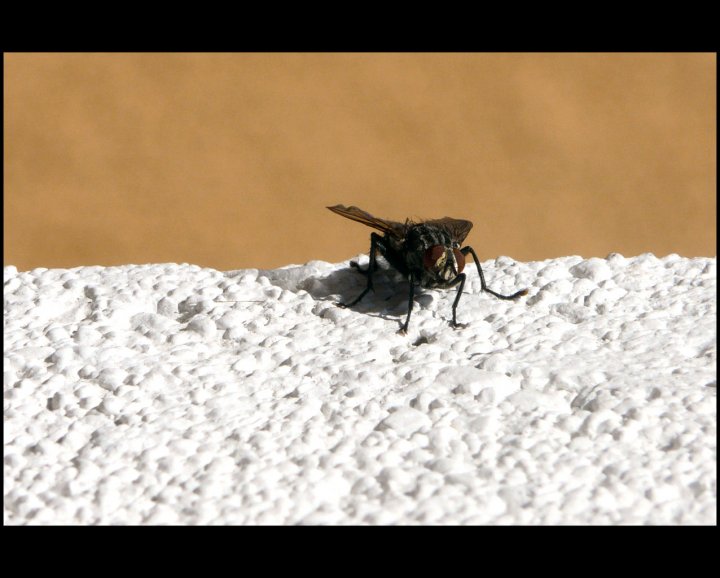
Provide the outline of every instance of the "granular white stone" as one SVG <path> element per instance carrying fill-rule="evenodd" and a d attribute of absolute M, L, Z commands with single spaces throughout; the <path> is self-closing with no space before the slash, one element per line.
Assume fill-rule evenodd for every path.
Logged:
<path fill-rule="evenodd" d="M 574 266 L 569 269 L 570 273 L 574 276 L 581 279 L 589 279 L 597 283 L 598 282 L 608 279 L 612 276 L 612 271 L 605 260 L 597 258 L 590 258 Z"/>
<path fill-rule="evenodd" d="M 388 417 L 383 420 L 382 425 L 393 430 L 402 436 L 408 436 L 417 431 L 431 426 L 432 422 L 427 414 L 418 410 L 408 407 L 404 407 L 392 412 Z"/>
<path fill-rule="evenodd" d="M 505 302 L 481 291 L 478 275 L 471 263 L 457 319 L 468 326 L 453 330 L 448 322 L 454 291 L 419 291 L 407 335 L 396 334 L 407 307 L 395 277 L 378 271 L 374 291 L 355 307 L 340 309 L 333 302 L 359 295 L 365 280 L 346 264 L 312 263 L 269 271 L 220 271 L 184 264 L 18 270 L 5 266 L 4 364 L 5 524 L 447 524 L 716 524 L 716 259 L 611 255 L 606 259 L 569 257 L 522 264 L 506 257 L 483 263 L 487 285 L 501 292 L 528 286 L 528 296 Z"/>

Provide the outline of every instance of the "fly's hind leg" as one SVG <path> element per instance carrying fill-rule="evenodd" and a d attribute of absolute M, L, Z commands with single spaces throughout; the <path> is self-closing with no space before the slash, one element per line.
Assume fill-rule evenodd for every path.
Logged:
<path fill-rule="evenodd" d="M 361 268 L 358 262 L 354 261 L 350 261 L 350 266 L 356 269 L 361 274 L 367 276 L 370 274 L 371 267 L 369 266 L 365 269 Z M 371 272 L 377 271 L 379 267 L 376 260 Z"/>
<path fill-rule="evenodd" d="M 338 306 L 343 307 L 349 307 L 358 303 L 369 291 L 374 290 L 372 279 L 372 275 L 378 268 L 376 254 L 379 251 L 383 252 L 384 246 L 382 237 L 376 233 L 371 233 L 370 261 L 367 270 L 360 269 L 359 265 L 355 262 L 350 262 L 351 266 L 355 267 L 358 271 L 367 277 L 367 284 L 365 289 L 356 299 L 349 303 L 337 303 Z"/>

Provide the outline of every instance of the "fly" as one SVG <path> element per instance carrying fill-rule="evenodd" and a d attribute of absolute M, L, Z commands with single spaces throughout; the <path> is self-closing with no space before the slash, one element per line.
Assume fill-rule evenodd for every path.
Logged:
<path fill-rule="evenodd" d="M 371 233 L 370 261 L 367 269 L 362 270 L 355 261 L 350 264 L 367 278 L 367 286 L 356 299 L 349 303 L 337 303 L 342 307 L 349 307 L 358 303 L 373 287 L 372 275 L 377 269 L 377 252 L 409 281 L 408 311 L 406 319 L 399 332 L 406 334 L 412 310 L 415 286 L 433 289 L 458 287 L 457 294 L 453 303 L 451 324 L 454 328 L 466 326 L 456 322 L 456 311 L 467 276 L 463 271 L 468 253 L 472 256 L 479 272 L 482 289 L 500 299 L 512 300 L 527 294 L 527 288 L 510 295 L 502 295 L 487 287 L 479 260 L 473 248 L 469 246 L 460 248 L 473 225 L 470 221 L 447 217 L 414 223 L 408 219 L 403 223 L 377 218 L 354 206 L 335 205 L 327 208 L 335 213 L 378 230 L 384 234 Z"/>

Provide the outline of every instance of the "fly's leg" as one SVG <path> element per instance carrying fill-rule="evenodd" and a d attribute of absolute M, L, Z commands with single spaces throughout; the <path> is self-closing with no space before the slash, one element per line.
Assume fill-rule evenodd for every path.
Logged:
<path fill-rule="evenodd" d="M 465 285 L 466 276 L 464 273 L 460 273 L 451 283 L 448 287 L 451 287 L 459 283 L 457 294 L 452 306 L 452 320 L 451 324 L 453 328 L 462 328 L 467 326 L 467 324 L 458 324 L 456 320 L 456 310 L 461 296 L 463 291 L 464 283 Z"/>
<path fill-rule="evenodd" d="M 361 269 L 359 263 L 355 261 L 351 261 L 350 266 L 356 269 L 359 273 L 363 275 L 368 276 L 371 270 L 371 267 L 369 266 L 365 269 Z M 374 266 L 372 267 L 372 272 L 377 271 L 379 267 L 376 260 Z"/>
<path fill-rule="evenodd" d="M 478 269 L 481 281 L 481 286 L 482 290 L 492 294 L 498 298 L 508 300 L 512 300 L 527 294 L 528 289 L 521 290 L 511 295 L 502 295 L 488 288 L 485 281 L 484 276 L 478 257 L 474 251 L 469 245 L 460 250 L 465 257 L 469 253 L 471 254 Z M 459 294 L 456 299 L 455 306 L 459 298 Z"/>
<path fill-rule="evenodd" d="M 412 273 L 408 276 L 409 286 L 408 310 L 407 315 L 405 322 L 402 326 L 398 333 L 402 335 L 406 334 L 409 324 L 411 314 L 413 307 L 414 297 L 415 279 Z"/>
<path fill-rule="evenodd" d="M 367 269 L 365 270 L 360 269 L 358 264 L 352 261 L 351 264 L 367 277 L 367 284 L 365 290 L 353 301 L 349 303 L 337 303 L 338 306 L 343 307 L 349 307 L 358 303 L 369 291 L 374 290 L 372 280 L 372 274 L 378 267 L 376 259 L 376 253 L 379 249 L 381 252 L 384 247 L 382 237 L 376 233 L 371 233 L 370 263 Z"/>

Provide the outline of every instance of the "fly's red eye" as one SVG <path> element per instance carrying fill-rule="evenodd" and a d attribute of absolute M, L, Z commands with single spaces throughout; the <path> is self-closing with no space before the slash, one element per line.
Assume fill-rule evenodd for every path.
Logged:
<path fill-rule="evenodd" d="M 459 249 L 453 247 L 453 251 L 457 265 L 457 272 L 458 274 L 462 272 L 464 268 L 465 264 L 465 258 Z"/>
<path fill-rule="evenodd" d="M 435 245 L 427 249 L 424 254 L 423 262 L 425 269 L 430 270 L 436 269 L 438 260 L 443 256 L 445 252 L 445 248 L 439 245 Z"/>

